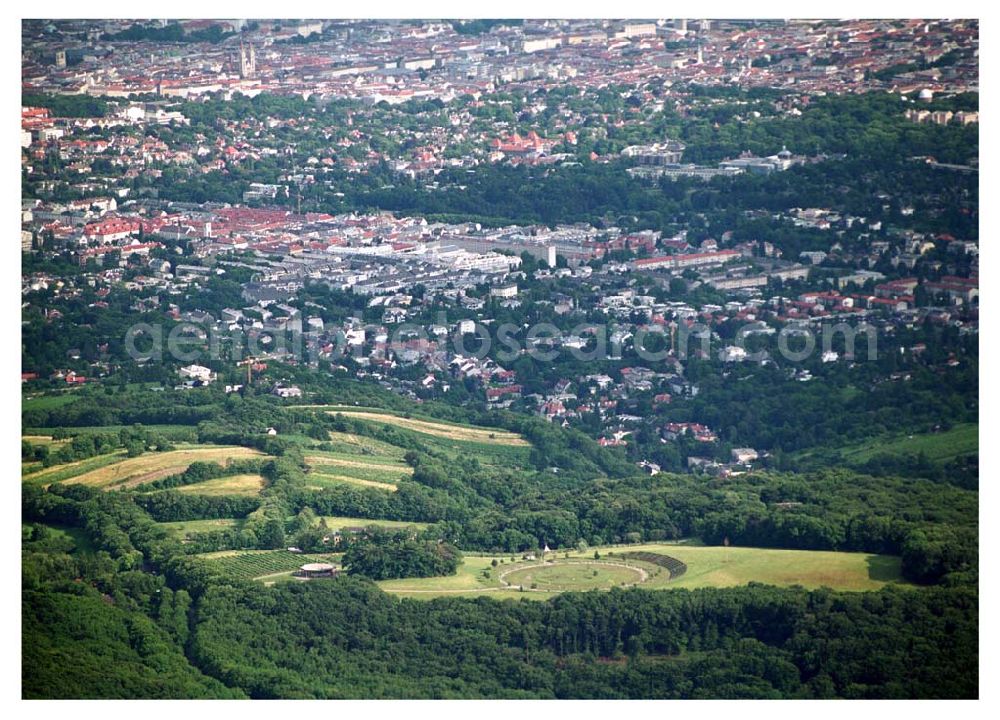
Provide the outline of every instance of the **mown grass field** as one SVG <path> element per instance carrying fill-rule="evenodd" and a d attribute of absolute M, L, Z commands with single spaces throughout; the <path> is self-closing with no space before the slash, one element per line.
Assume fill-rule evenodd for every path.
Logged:
<path fill-rule="evenodd" d="M 55 465 L 48 468 L 41 468 L 40 464 L 36 463 L 24 468 L 28 471 L 21 475 L 24 482 L 46 485 L 67 480 L 84 473 L 92 472 L 123 460 L 126 456 L 125 450 L 119 450 L 114 452 L 60 465 Z"/>
<path fill-rule="evenodd" d="M 531 446 L 529 442 L 516 433 L 497 428 L 476 426 L 371 407 L 331 405 L 303 405 L 298 407 L 323 411 L 334 415 L 339 414 L 374 425 L 390 428 L 421 448 L 450 460 L 470 456 L 476 457 L 481 463 L 516 468 L 528 465 Z M 353 434 L 335 432 L 330 434 L 330 441 L 337 451 L 346 454 L 362 453 L 401 459 L 407 450 L 403 447 Z"/>
<path fill-rule="evenodd" d="M 265 480 L 261 475 L 253 474 L 243 474 L 239 475 L 226 476 L 176 488 L 176 490 L 182 493 L 209 496 L 219 496 L 236 495 L 253 496 L 259 494 L 265 484 Z"/>
<path fill-rule="evenodd" d="M 305 456 L 306 463 L 318 472 L 335 472 L 339 474 L 348 474 L 360 478 L 388 482 L 394 482 L 404 475 L 412 475 L 413 469 L 409 466 L 390 458 L 382 456 L 347 457 L 334 455 L 329 453 L 317 454 L 311 454 Z"/>
<path fill-rule="evenodd" d="M 396 484 L 375 481 L 363 479 L 346 475 L 314 473 L 310 473 L 306 478 L 306 488 L 313 490 L 320 490 L 347 484 L 373 488 L 389 492 L 395 492 L 399 489 Z"/>
<path fill-rule="evenodd" d="M 330 444 L 334 447 L 333 451 L 325 454 L 350 458 L 360 457 L 370 458 L 374 462 L 379 462 L 393 460 L 401 460 L 406 452 L 404 448 L 360 435 L 336 432 L 329 432 Z"/>
<path fill-rule="evenodd" d="M 85 472 L 81 471 L 61 481 L 106 489 L 127 487 L 160 479 L 184 471 L 195 461 L 224 463 L 232 459 L 242 459 L 264 456 L 259 451 L 239 446 L 220 446 L 198 445 L 160 453 L 156 452 L 146 453 L 138 457 L 126 459 Z"/>
<path fill-rule="evenodd" d="M 821 587 L 849 591 L 875 590 L 889 583 L 902 583 L 899 558 L 858 553 L 715 547 L 661 543 L 600 549 L 600 562 L 625 563 L 614 553 L 648 551 L 673 557 L 687 564 L 686 574 L 672 580 L 665 570 L 639 561 L 627 561 L 628 565 L 645 570 L 647 578 L 636 587 L 657 590 L 680 588 L 725 587 L 741 586 L 753 582 L 786 587 L 796 585 L 812 589 Z M 636 583 L 636 573 L 626 568 L 617 571 L 592 564 L 594 549 L 584 553 L 570 552 L 568 563 L 564 552 L 554 553 L 547 558 L 556 558 L 556 564 L 545 570 L 538 569 L 539 561 L 511 561 L 510 556 L 496 556 L 503 564 L 493 567 L 489 556 L 465 556 L 456 576 L 394 580 L 377 583 L 387 592 L 418 598 L 460 595 L 547 599 L 567 590 L 584 590 Z M 517 588 L 520 583 L 526 586 L 524 591 Z M 500 575 L 510 586 L 504 587 Z"/>
<path fill-rule="evenodd" d="M 394 432 L 411 441 L 424 450 L 450 460 L 473 457 L 483 464 L 513 468 L 528 466 L 531 449 L 530 444 L 506 444 L 490 441 L 458 440 L 418 431 L 389 423 L 384 424 L 391 428 Z"/>
<path fill-rule="evenodd" d="M 401 462 L 397 456 L 385 454 L 354 454 L 342 452 L 318 451 L 311 451 L 305 458 L 309 468 L 306 478 L 306 486 L 320 489 L 346 483 L 378 488 L 389 491 L 395 491 L 399 480 L 412 475 L 414 469 Z"/>
<path fill-rule="evenodd" d="M 72 402 L 76 399 L 75 390 L 67 390 L 56 394 L 28 396 L 22 395 L 21 407 L 22 411 L 39 410 L 48 410 L 60 407 Z"/>
<path fill-rule="evenodd" d="M 626 551 L 648 550 L 673 557 L 687 564 L 688 568 L 685 574 L 674 580 L 669 580 L 666 573 L 650 580 L 652 586 L 667 585 L 682 588 L 742 586 L 752 582 L 781 586 L 799 585 L 811 589 L 826 587 L 837 590 L 858 591 L 875 590 L 888 583 L 903 582 L 899 557 L 844 552 L 787 550 L 779 549 L 656 544 L 630 547 Z"/>
<path fill-rule="evenodd" d="M 919 434 L 892 439 L 868 442 L 844 452 L 843 456 L 850 462 L 864 463 L 879 454 L 902 455 L 919 455 L 922 451 L 931 462 L 946 462 L 962 456 L 978 454 L 979 448 L 979 426 L 975 423 L 958 425 L 944 432 Z"/>
<path fill-rule="evenodd" d="M 493 596 L 513 596 L 523 594 L 502 589 L 498 581 L 492 578 L 496 574 L 491 567 L 491 557 L 466 556 L 456 575 L 427 578 L 410 578 L 381 581 L 377 583 L 384 591 L 406 596 L 428 599 L 443 596 L 472 596 L 486 594 Z M 491 579 L 483 578 L 482 573 L 485 569 L 491 572 Z"/>
<path fill-rule="evenodd" d="M 415 527 L 422 530 L 428 527 L 428 523 L 400 521 L 386 520 L 376 520 L 365 518 L 334 516 L 323 516 L 322 519 L 326 521 L 327 527 L 331 530 L 339 530 L 346 527 L 365 527 L 371 525 L 388 528 L 398 528 Z"/>
<path fill-rule="evenodd" d="M 451 440 L 478 442 L 487 442 L 504 445 L 523 446 L 530 444 L 518 434 L 494 428 L 484 428 L 468 425 L 452 424 L 436 420 L 432 421 L 405 417 L 383 412 L 365 411 L 346 409 L 335 411 L 354 418 L 390 425 Z"/>
<path fill-rule="evenodd" d="M 211 519 L 156 523 L 159 527 L 182 539 L 187 538 L 194 534 L 209 532 L 241 527 L 246 521 L 242 518 L 217 518 Z"/>

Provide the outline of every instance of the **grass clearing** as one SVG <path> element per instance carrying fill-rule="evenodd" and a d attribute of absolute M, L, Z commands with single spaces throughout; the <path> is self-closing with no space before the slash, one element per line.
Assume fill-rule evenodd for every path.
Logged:
<path fill-rule="evenodd" d="M 499 582 L 493 583 L 482 578 L 482 570 L 490 569 L 491 558 L 485 557 L 465 556 L 456 575 L 425 578 L 407 578 L 381 581 L 377 583 L 384 591 L 404 595 L 426 598 L 467 594 L 508 594 L 515 591 L 506 591 L 500 587 Z"/>
<path fill-rule="evenodd" d="M 55 523 L 31 522 L 30 525 L 42 526 L 48 529 L 55 537 L 68 540 L 73 544 L 68 554 L 92 554 L 96 549 L 87 533 L 82 528 L 67 526 L 61 524 Z M 28 524 L 22 523 L 22 529 Z"/>
<path fill-rule="evenodd" d="M 99 488 L 122 488 L 153 481 L 184 471 L 195 461 L 224 463 L 232 459 L 244 459 L 264 456 L 260 451 L 240 446 L 194 446 L 161 453 L 146 453 L 138 457 L 128 459 L 68 478 L 71 482 Z"/>
<path fill-rule="evenodd" d="M 387 459 L 383 461 L 374 461 L 337 457 L 326 454 L 324 455 L 308 455 L 305 459 L 308 465 L 320 472 L 324 472 L 334 469 L 340 473 L 355 475 L 367 479 L 378 479 L 382 478 L 394 481 L 400 479 L 400 475 L 413 475 L 413 467 Z"/>
<path fill-rule="evenodd" d="M 22 412 L 34 410 L 48 410 L 57 408 L 75 401 L 77 399 L 76 394 L 79 391 L 73 390 L 66 390 L 56 394 L 52 394 L 28 396 L 22 395 L 21 408 Z"/>
<path fill-rule="evenodd" d="M 265 479 L 259 474 L 242 474 L 217 478 L 176 488 L 178 492 L 207 496 L 225 496 L 232 495 L 255 496 L 265 487 Z"/>
<path fill-rule="evenodd" d="M 63 482 L 81 474 L 93 472 L 116 463 L 125 458 L 126 454 L 125 450 L 118 450 L 111 453 L 96 456 L 82 460 L 32 471 L 22 475 L 22 481 L 46 485 L 58 482 Z"/>
<path fill-rule="evenodd" d="M 919 455 L 922 451 L 931 462 L 946 462 L 963 456 L 979 454 L 979 429 L 976 423 L 958 425 L 944 432 L 916 434 L 878 441 L 870 441 L 851 449 L 844 451 L 843 456 L 849 463 L 864 463 L 878 455 L 886 454 L 899 456 L 904 455 Z"/>
<path fill-rule="evenodd" d="M 22 440 L 26 440 L 34 446 L 60 446 L 69 442 L 68 439 L 55 440 L 51 434 L 22 434 Z"/>
<path fill-rule="evenodd" d="M 334 453 L 350 456 L 364 456 L 382 459 L 386 458 L 401 460 L 407 450 L 394 445 L 361 435 L 331 431 L 329 433 L 330 443 L 335 449 Z"/>
<path fill-rule="evenodd" d="M 752 582 L 756 582 L 784 587 L 798 585 L 811 589 L 826 587 L 837 590 L 860 591 L 875 590 L 890 582 L 902 582 L 900 558 L 896 557 L 846 552 L 792 550 L 760 548 L 651 544 L 629 547 L 623 551 L 650 551 L 673 557 L 687 564 L 687 571 L 679 578 L 670 581 L 666 572 L 650 580 L 650 586 L 665 586 L 683 588 L 740 586 Z"/>
<path fill-rule="evenodd" d="M 311 472 L 306 477 L 306 486 L 311 489 L 322 489 L 336 486 L 344 484 L 350 484 L 368 487 L 372 487 L 390 492 L 396 492 L 398 488 L 395 484 L 375 481 L 344 475 Z"/>
<path fill-rule="evenodd" d="M 793 455 L 805 463 L 817 459 L 822 460 L 828 452 L 838 453 L 841 462 L 850 465 L 862 465 L 877 456 L 886 455 L 899 457 L 925 455 L 929 461 L 936 463 L 944 463 L 961 457 L 979 454 L 979 428 L 978 423 L 966 423 L 957 425 L 946 431 L 934 433 L 920 433 L 873 439 L 839 448 L 825 449 L 817 452 L 808 450 Z"/>
<path fill-rule="evenodd" d="M 371 525 L 387 528 L 395 528 L 393 529 L 412 527 L 422 530 L 428 527 L 429 523 L 399 521 L 337 516 L 323 516 L 322 519 L 326 521 L 327 526 L 331 531 L 340 530 L 347 528 L 362 528 Z"/>
<path fill-rule="evenodd" d="M 511 445 L 465 440 L 455 440 L 416 431 L 397 426 L 389 426 L 395 432 L 416 444 L 421 450 L 449 461 L 462 461 L 474 457 L 482 464 L 501 466 L 512 469 L 530 467 L 531 445 Z"/>
<path fill-rule="evenodd" d="M 156 523 L 158 526 L 173 535 L 182 539 L 186 539 L 195 534 L 237 528 L 241 527 L 246 521 L 242 518 L 216 518 L 210 519 Z"/>
<path fill-rule="evenodd" d="M 364 466 L 372 466 L 394 468 L 399 467 L 403 472 L 411 468 L 402 461 L 402 454 L 398 457 L 385 454 L 364 454 L 321 450 L 314 448 L 308 448 L 307 462 Z M 401 453 L 403 448 L 397 448 Z"/>
<path fill-rule="evenodd" d="M 585 552 L 559 552 L 548 556 L 555 564 L 542 566 L 539 560 L 510 562 L 510 555 L 495 555 L 505 563 L 492 567 L 493 557 L 466 555 L 455 576 L 393 580 L 378 583 L 383 590 L 404 596 L 426 599 L 442 596 L 473 596 L 487 594 L 493 597 L 543 600 L 571 590 L 606 589 L 622 583 L 652 590 L 687 588 L 742 586 L 754 582 L 784 587 L 797 585 L 810 589 L 824 587 L 846 591 L 874 591 L 888 584 L 906 584 L 901 575 L 900 558 L 859 553 L 787 550 L 658 543 L 623 547 L 599 548 L 600 560 L 595 562 L 593 548 Z M 678 559 L 688 565 L 685 574 L 673 580 L 666 569 L 636 560 L 624 560 L 615 553 L 648 551 Z M 640 583 L 640 570 L 646 577 Z M 613 567 L 626 564 L 631 567 Z"/>
<path fill-rule="evenodd" d="M 478 427 L 467 425 L 449 424 L 438 420 L 433 421 L 408 418 L 383 412 L 368 411 L 346 408 L 341 410 L 329 411 L 333 414 L 341 413 L 353 418 L 395 426 L 421 433 L 458 441 L 487 442 L 495 444 L 517 446 L 530 446 L 519 434 L 498 429 Z"/>
<path fill-rule="evenodd" d="M 412 468 L 390 457 L 380 456 L 346 456 L 342 454 L 327 452 L 305 456 L 310 469 L 305 479 L 309 487 L 322 488 L 345 483 L 374 487 L 390 491 L 396 491 L 396 482 L 413 474 Z"/>

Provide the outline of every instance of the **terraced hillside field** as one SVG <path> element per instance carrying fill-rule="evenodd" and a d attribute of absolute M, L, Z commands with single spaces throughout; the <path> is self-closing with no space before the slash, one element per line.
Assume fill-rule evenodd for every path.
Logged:
<path fill-rule="evenodd" d="M 353 455 L 345 453 L 315 451 L 305 457 L 309 470 L 306 476 L 306 486 L 321 488 L 337 484 L 348 483 L 395 491 L 397 481 L 413 474 L 413 469 L 396 458 L 385 455 Z"/>
<path fill-rule="evenodd" d="M 404 417 L 382 412 L 346 408 L 330 412 L 334 414 L 340 413 L 353 418 L 371 421 L 398 427 L 451 440 L 489 443 L 513 446 L 530 446 L 528 442 L 518 434 L 504 430 L 467 425 L 452 424 L 437 420 L 433 421 Z"/>
<path fill-rule="evenodd" d="M 402 459 L 406 452 L 404 448 L 361 435 L 331 431 L 329 434 L 331 450 L 330 452 L 348 457 L 355 456 L 361 456 L 373 462 L 388 462 Z"/>
<path fill-rule="evenodd" d="M 23 466 L 22 478 L 23 482 L 45 485 L 63 481 L 113 464 L 125 459 L 126 455 L 125 450 L 116 450 L 114 452 L 68 463 L 43 468 L 39 462 Z"/>
<path fill-rule="evenodd" d="M 263 453 L 253 449 L 239 446 L 216 446 L 200 445 L 159 453 L 146 453 L 138 457 L 126 459 L 62 479 L 63 482 L 107 489 L 118 489 L 150 482 L 182 472 L 194 462 L 216 462 L 224 465 L 230 460 L 264 457 Z M 33 479 L 30 475 L 24 479 Z"/>
<path fill-rule="evenodd" d="M 406 449 L 415 447 L 447 460 L 458 460 L 474 456 L 480 463 L 511 468 L 525 467 L 530 465 L 531 444 L 518 434 L 502 430 L 478 426 L 451 424 L 441 421 L 403 417 L 374 409 L 359 409 L 346 408 L 326 411 L 332 414 L 342 413 L 344 417 L 388 430 L 401 439 L 398 446 L 406 453 Z"/>

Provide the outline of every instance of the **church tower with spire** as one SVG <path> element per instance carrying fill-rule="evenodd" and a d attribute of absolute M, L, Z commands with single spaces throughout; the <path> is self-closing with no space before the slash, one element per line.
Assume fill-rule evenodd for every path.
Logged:
<path fill-rule="evenodd" d="M 255 50 L 253 44 L 245 44 L 241 37 L 240 46 L 240 78 L 254 78 L 256 75 L 256 63 Z"/>

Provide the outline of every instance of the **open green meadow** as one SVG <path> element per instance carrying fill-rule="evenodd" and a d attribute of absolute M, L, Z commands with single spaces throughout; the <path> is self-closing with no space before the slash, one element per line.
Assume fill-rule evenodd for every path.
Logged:
<path fill-rule="evenodd" d="M 862 465 L 877 456 L 886 455 L 899 457 L 924 455 L 930 462 L 943 463 L 962 457 L 979 454 L 979 423 L 966 423 L 957 425 L 948 430 L 935 433 L 921 433 L 884 438 L 878 438 L 839 448 L 835 450 L 843 462 L 850 465 Z M 802 461 L 808 462 L 816 456 L 816 452 L 807 450 L 792 456 Z M 824 455 L 830 452 L 823 450 Z"/>
<path fill-rule="evenodd" d="M 875 456 L 883 454 L 896 455 L 918 455 L 922 452 L 931 462 L 946 462 L 964 456 L 977 454 L 979 450 L 979 428 L 977 423 L 959 424 L 945 432 L 916 434 L 878 441 L 871 441 L 845 451 L 842 456 L 851 463 L 863 463 Z"/>
<path fill-rule="evenodd" d="M 661 543 L 599 549 L 600 558 L 594 558 L 594 551 L 547 553 L 545 561 L 500 555 L 466 555 L 456 575 L 379 581 L 378 585 L 386 592 L 417 598 L 461 595 L 547 599 L 563 592 L 630 587 L 658 590 L 679 588 L 732 587 L 754 583 L 854 591 L 875 590 L 891 583 L 902 583 L 899 557 L 856 553 L 788 550 Z M 306 561 L 303 554 L 278 551 L 225 551 L 198 556 L 237 578 L 255 578 L 290 573 Z M 621 555 L 646 551 L 678 560 L 687 565 L 686 573 L 672 579 L 666 568 L 650 562 Z M 326 519 L 330 530 L 374 524 L 391 528 L 419 524 L 351 518 L 331 517 Z M 233 519 L 162 524 L 181 534 L 233 526 Z"/>
<path fill-rule="evenodd" d="M 703 546 L 660 543 L 599 549 L 600 559 L 594 559 L 594 550 L 551 553 L 545 557 L 551 564 L 496 555 L 498 565 L 493 568 L 490 556 L 465 556 L 456 576 L 391 580 L 377 583 L 387 592 L 418 598 L 459 595 L 545 599 L 563 592 L 626 586 L 659 589 L 743 586 L 751 582 L 781 586 L 800 586 L 811 589 L 823 587 L 848 591 L 875 590 L 889 583 L 902 583 L 899 558 L 859 553 Z M 687 571 L 673 580 L 666 569 L 650 563 L 621 557 L 621 553 L 643 551 L 669 556 L 687 564 Z"/>
<path fill-rule="evenodd" d="M 22 411 L 41 410 L 49 410 L 63 406 L 72 402 L 76 399 L 76 394 L 79 390 L 66 390 L 64 391 L 51 394 L 28 396 L 22 395 L 21 407 Z"/>
<path fill-rule="evenodd" d="M 158 526 L 178 538 L 185 539 L 195 534 L 242 527 L 246 520 L 242 518 L 214 518 L 208 519 L 157 523 Z"/>

